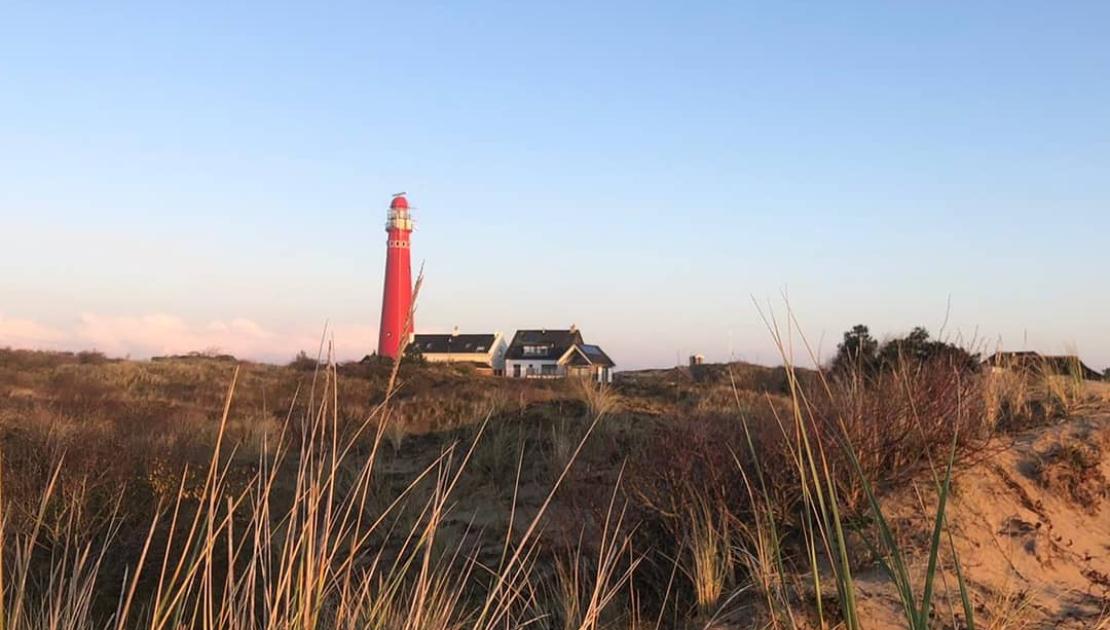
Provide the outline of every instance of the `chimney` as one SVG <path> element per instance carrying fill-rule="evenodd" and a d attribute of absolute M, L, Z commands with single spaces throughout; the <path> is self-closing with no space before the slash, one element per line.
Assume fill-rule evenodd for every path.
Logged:
<path fill-rule="evenodd" d="M 459 329 L 458 325 L 453 327 L 452 336 L 458 336 L 459 334 Z"/>

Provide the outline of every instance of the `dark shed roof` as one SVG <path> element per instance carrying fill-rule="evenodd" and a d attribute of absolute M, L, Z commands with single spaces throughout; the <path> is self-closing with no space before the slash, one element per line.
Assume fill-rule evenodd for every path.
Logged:
<path fill-rule="evenodd" d="M 1003 352 L 999 351 L 982 362 L 993 366 L 1029 370 L 1035 370 L 1051 374 L 1079 376 L 1085 379 L 1094 380 L 1100 379 L 1101 375 L 1081 361 L 1077 355 L 1042 355 L 1036 351 Z"/>
<path fill-rule="evenodd" d="M 413 340 L 412 347 L 424 354 L 473 353 L 488 353 L 496 340 L 496 334 L 416 334 Z"/>

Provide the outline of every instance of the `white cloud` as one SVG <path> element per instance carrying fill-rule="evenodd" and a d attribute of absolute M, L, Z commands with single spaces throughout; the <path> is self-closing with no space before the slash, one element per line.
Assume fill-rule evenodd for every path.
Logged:
<path fill-rule="evenodd" d="M 22 348 L 80 350 L 95 349 L 112 356 L 131 356 L 136 358 L 210 350 L 231 354 L 239 358 L 281 362 L 291 359 L 300 349 L 314 354 L 319 345 L 323 328 L 313 331 L 306 328 L 288 331 L 275 330 L 248 318 L 238 317 L 227 320 L 196 322 L 165 313 L 153 313 L 138 315 L 107 315 L 85 312 L 72 326 L 61 328 L 49 326 L 32 320 L 0 316 L 0 344 Z M 341 324 L 329 327 L 328 340 L 334 339 L 336 356 L 342 360 L 359 358 L 376 346 L 376 330 L 370 326 L 354 324 Z"/>

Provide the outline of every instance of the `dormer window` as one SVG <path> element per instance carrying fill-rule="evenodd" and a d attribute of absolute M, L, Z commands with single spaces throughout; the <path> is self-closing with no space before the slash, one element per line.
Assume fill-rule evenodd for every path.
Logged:
<path fill-rule="evenodd" d="M 535 356 L 544 355 L 548 353 L 549 346 L 545 345 L 525 345 L 523 349 L 523 354 L 527 356 Z"/>

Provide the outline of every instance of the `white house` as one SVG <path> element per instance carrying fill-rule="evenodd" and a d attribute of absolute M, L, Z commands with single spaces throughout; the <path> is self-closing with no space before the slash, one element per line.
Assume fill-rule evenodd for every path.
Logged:
<path fill-rule="evenodd" d="M 565 330 L 520 330 L 516 332 L 505 355 L 504 374 L 511 378 L 560 378 L 568 376 L 584 376 L 600 382 L 611 382 L 614 363 L 599 346 L 584 343 L 581 333 L 576 327 Z"/>
<path fill-rule="evenodd" d="M 409 347 L 413 351 L 419 352 L 425 360 L 432 362 L 473 364 L 496 375 L 501 375 L 504 369 L 507 346 L 503 335 L 499 332 L 488 334 L 461 334 L 456 332 L 448 334 L 415 334 Z"/>

